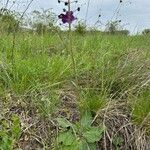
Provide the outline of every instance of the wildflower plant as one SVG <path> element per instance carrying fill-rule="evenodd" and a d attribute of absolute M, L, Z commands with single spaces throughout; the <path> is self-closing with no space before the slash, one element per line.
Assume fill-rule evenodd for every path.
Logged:
<path fill-rule="evenodd" d="M 73 1 L 69 0 L 58 0 L 58 3 L 64 3 L 64 6 L 68 8 L 63 8 L 63 12 L 59 15 L 58 14 L 58 18 L 62 21 L 63 24 L 68 24 L 68 31 L 69 35 L 67 36 L 69 36 L 68 40 L 69 38 L 68 45 L 68 51 L 69 51 L 71 56 L 72 62 L 74 73 L 76 76 L 76 65 L 74 57 L 74 55 L 72 47 L 72 37 L 71 35 L 72 31 L 71 33 L 72 29 L 72 24 L 76 19 L 77 21 L 77 16 L 76 18 L 74 14 L 76 11 L 80 11 L 80 7 L 77 7 L 76 10 L 71 10 L 71 5 L 73 4 L 77 4 L 78 2 L 77 0 Z"/>
<path fill-rule="evenodd" d="M 56 121 L 57 121 L 60 132 L 58 133 L 57 142 L 58 149 L 65 150 L 96 150 L 97 148 L 97 142 L 102 139 L 104 133 L 106 129 L 106 128 L 101 125 L 95 126 L 92 123 L 93 119 L 92 121 L 91 113 L 87 111 L 85 111 L 85 112 L 82 116 L 79 122 L 73 123 L 64 118 L 57 118 Z"/>
<path fill-rule="evenodd" d="M 65 1 L 61 0 L 58 0 L 58 3 L 64 3 L 64 6 L 68 8 L 67 9 L 65 8 L 63 9 L 63 13 L 62 13 L 59 15 L 58 16 L 59 20 L 60 18 L 63 24 L 69 23 L 67 24 L 71 25 L 73 21 L 77 20 L 78 19 L 74 16 L 74 12 L 76 11 L 80 11 L 80 7 L 77 7 L 76 10 L 73 11 L 72 9 L 71 11 L 71 4 L 75 3 L 79 3 L 78 2 L 77 0 L 75 1 L 70 2 L 72 1 L 70 0 L 63 0 Z"/>

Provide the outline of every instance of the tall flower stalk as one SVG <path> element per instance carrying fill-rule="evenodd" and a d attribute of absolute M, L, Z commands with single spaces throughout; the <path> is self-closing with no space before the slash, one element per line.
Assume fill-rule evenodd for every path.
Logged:
<path fill-rule="evenodd" d="M 74 13 L 71 9 L 71 5 L 73 2 L 77 3 L 79 1 L 76 1 L 71 2 L 71 0 L 64 1 L 58 0 L 58 4 L 59 3 L 63 2 L 65 5 L 66 7 L 67 5 L 67 9 L 68 10 L 64 9 L 63 10 L 65 13 L 66 14 L 62 13 L 57 17 L 60 19 L 61 19 L 63 24 L 69 23 L 68 24 L 68 52 L 70 52 L 71 59 L 72 61 L 72 65 L 75 76 L 77 79 L 76 64 L 74 54 L 72 46 L 72 22 L 78 18 L 74 17 L 74 16 L 73 12 Z M 77 11 L 80 11 L 80 9 L 78 6 Z"/>
<path fill-rule="evenodd" d="M 69 45 L 68 49 L 70 52 L 71 57 L 72 61 L 72 64 L 75 76 L 77 79 L 76 65 L 76 64 L 73 51 L 72 44 L 72 37 L 71 33 L 72 35 L 71 28 L 71 22 L 69 22 Z M 68 12 L 71 12 L 71 2 L 72 1 L 68 0 Z M 71 19 L 71 17 L 69 14 L 69 19 Z"/>

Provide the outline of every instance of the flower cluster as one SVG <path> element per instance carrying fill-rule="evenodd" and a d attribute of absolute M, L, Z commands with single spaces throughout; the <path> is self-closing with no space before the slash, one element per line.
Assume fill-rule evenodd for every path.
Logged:
<path fill-rule="evenodd" d="M 58 17 L 60 19 L 61 19 L 64 24 L 67 23 L 71 23 L 75 20 L 78 19 L 74 17 L 73 12 L 74 11 L 66 11 L 66 13 L 65 14 L 61 13 Z"/>
<path fill-rule="evenodd" d="M 64 12 L 59 15 L 58 16 L 59 20 L 60 18 L 63 24 L 67 23 L 70 24 L 75 20 L 77 19 L 74 15 L 74 11 L 73 11 L 69 10 L 70 5 L 69 7 L 70 3 L 78 3 L 78 1 L 74 1 L 69 3 L 68 1 L 58 0 L 58 3 L 62 3 L 60 2 L 64 3 L 65 6 L 68 6 L 68 10 L 67 11 L 64 7 L 63 11 Z M 75 11 L 80 11 L 80 7 L 78 7 Z"/>

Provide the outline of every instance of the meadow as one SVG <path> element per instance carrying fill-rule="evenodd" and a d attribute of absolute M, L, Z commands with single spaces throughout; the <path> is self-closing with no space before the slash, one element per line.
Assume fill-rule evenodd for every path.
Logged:
<path fill-rule="evenodd" d="M 105 35 L 97 32 L 86 33 L 82 35 L 76 33 L 72 33 L 72 37 L 71 48 L 73 53 L 69 52 L 68 34 L 65 32 L 39 35 L 25 32 L 17 32 L 15 39 L 12 34 L 1 33 L 0 38 L 0 131 L 0 150 L 10 150 L 8 149 L 23 150 L 49 150 L 53 149 L 66 150 L 150 150 L 150 40 L 149 36 L 139 35 L 132 36 L 114 35 Z"/>

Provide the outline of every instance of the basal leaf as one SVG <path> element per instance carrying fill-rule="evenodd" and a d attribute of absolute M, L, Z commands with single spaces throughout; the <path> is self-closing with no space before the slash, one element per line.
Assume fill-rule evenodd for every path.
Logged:
<path fill-rule="evenodd" d="M 91 125 L 92 120 L 91 113 L 88 111 L 86 111 L 82 117 L 81 120 L 81 127 L 86 128 L 90 127 Z"/>
<path fill-rule="evenodd" d="M 69 132 L 65 132 L 59 133 L 58 138 L 59 145 L 60 144 L 68 146 L 72 145 L 76 140 L 74 134 L 73 136 L 72 132 L 68 131 Z"/>
<path fill-rule="evenodd" d="M 83 134 L 83 136 L 87 141 L 89 143 L 94 143 L 100 140 L 102 136 L 103 131 L 104 133 L 104 128 L 94 127 L 89 128 L 87 131 L 86 130 Z"/>
<path fill-rule="evenodd" d="M 64 127 L 62 128 L 67 128 L 73 125 L 66 119 L 64 118 L 58 118 L 56 119 L 57 121 L 59 126 Z"/>

